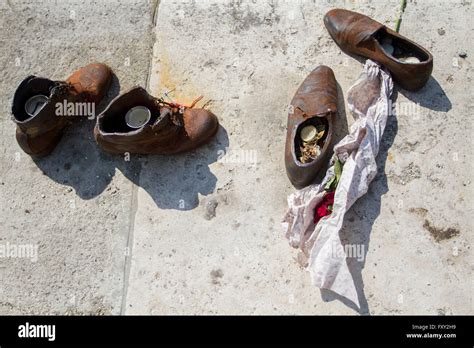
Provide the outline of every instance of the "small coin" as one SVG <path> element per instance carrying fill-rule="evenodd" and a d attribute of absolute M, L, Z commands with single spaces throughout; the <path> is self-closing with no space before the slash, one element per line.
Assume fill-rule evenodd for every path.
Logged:
<path fill-rule="evenodd" d="M 306 126 L 301 130 L 300 135 L 301 139 L 305 142 L 310 142 L 315 139 L 318 134 L 316 127 L 312 126 L 313 125 L 310 125 Z"/>

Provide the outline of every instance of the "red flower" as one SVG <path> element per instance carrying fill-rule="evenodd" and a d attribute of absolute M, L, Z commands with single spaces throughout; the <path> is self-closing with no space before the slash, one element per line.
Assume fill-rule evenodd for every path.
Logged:
<path fill-rule="evenodd" d="M 334 196 L 335 192 L 333 191 L 326 194 L 321 201 L 315 208 L 314 223 L 317 224 L 322 217 L 326 216 L 331 214 L 334 201 Z"/>

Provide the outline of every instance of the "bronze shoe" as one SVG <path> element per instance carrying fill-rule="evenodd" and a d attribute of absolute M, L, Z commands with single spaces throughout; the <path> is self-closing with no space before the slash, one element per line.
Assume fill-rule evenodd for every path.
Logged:
<path fill-rule="evenodd" d="M 176 104 L 165 103 L 162 99 L 155 98 L 141 87 L 135 87 L 112 100 L 105 110 L 98 116 L 96 125 L 94 129 L 94 135 L 97 142 L 104 151 L 115 154 L 133 153 L 138 154 L 153 154 L 170 155 L 185 152 L 196 148 L 206 143 L 217 133 L 219 123 L 216 116 L 207 110 L 180 106 Z M 138 107 L 149 111 L 149 118 L 140 126 L 132 127 L 127 121 L 127 115 L 129 111 Z"/>
<path fill-rule="evenodd" d="M 346 53 L 358 55 L 371 59 L 385 66 L 391 73 L 396 82 L 405 89 L 414 91 L 423 87 L 431 75 L 433 67 L 433 57 L 426 49 L 380 23 L 364 15 L 347 10 L 339 9 L 333 9 L 324 16 L 324 23 L 331 36 L 341 49 Z"/>
<path fill-rule="evenodd" d="M 53 150 L 60 140 L 66 127 L 73 118 L 67 115 L 57 115 L 57 105 L 67 103 L 81 103 L 85 102 L 97 104 L 104 96 L 111 82 L 112 71 L 105 64 L 91 64 L 76 71 L 65 81 L 53 81 L 43 77 L 30 76 L 23 80 L 17 88 L 14 95 L 12 109 L 13 121 L 17 124 L 16 137 L 18 143 L 24 152 L 34 157 L 39 157 L 47 155 Z"/>
<path fill-rule="evenodd" d="M 287 174 L 292 184 L 298 189 L 305 187 L 312 183 L 321 169 L 328 163 L 328 157 L 332 152 L 332 135 L 336 124 L 337 110 L 337 83 L 333 72 L 328 66 L 319 66 L 305 79 L 298 89 L 291 103 L 290 110 L 288 117 L 287 135 L 285 149 L 285 162 Z"/>

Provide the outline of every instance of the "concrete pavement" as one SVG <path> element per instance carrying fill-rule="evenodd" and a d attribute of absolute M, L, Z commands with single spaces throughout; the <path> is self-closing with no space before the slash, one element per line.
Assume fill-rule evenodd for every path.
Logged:
<path fill-rule="evenodd" d="M 71 1 L 2 1 L 0 8 L 1 40 L 6 48 L 0 54 L 5 79 L 0 80 L 2 101 L 0 189 L 0 243 L 38 244 L 38 262 L 23 258 L 0 259 L 0 313 L 147 314 L 357 314 L 348 302 L 312 287 L 309 276 L 296 262 L 297 252 L 285 241 L 280 224 L 286 208 L 286 198 L 293 190 L 286 177 L 283 160 L 287 105 L 299 84 L 311 70 L 322 63 L 333 68 L 340 87 L 340 119 L 349 126 L 354 120 L 344 109 L 346 93 L 362 69 L 362 63 L 340 52 L 321 22 L 325 12 L 335 6 L 360 11 L 393 28 L 399 8 L 399 1 L 167 1 L 82 2 Z M 397 117 L 390 117 L 378 159 L 379 172 L 366 197 L 357 202 L 348 215 L 341 236 L 365 247 L 365 260 L 352 266 L 365 314 L 472 314 L 472 126 L 469 87 L 472 83 L 472 43 L 465 39 L 472 34 L 472 4 L 466 0 L 408 2 L 400 32 L 431 50 L 436 61 L 432 79 L 419 93 L 397 92 Z M 108 98 L 135 85 L 146 86 L 155 96 L 173 88 L 172 97 L 185 103 L 202 94 L 222 124 L 215 141 L 191 153 L 174 157 L 132 156 L 131 161 L 102 153 L 92 141 L 92 122 L 83 121 L 71 128 L 52 156 L 36 162 L 21 152 L 14 139 L 14 127 L 9 118 L 10 99 L 17 83 L 30 73 L 61 79 L 89 61 L 103 61 L 111 66 L 119 78 Z"/>

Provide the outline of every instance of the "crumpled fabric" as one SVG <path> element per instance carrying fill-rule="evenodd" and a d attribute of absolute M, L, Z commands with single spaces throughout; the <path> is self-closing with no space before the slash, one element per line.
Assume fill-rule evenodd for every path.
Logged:
<path fill-rule="evenodd" d="M 312 283 L 321 289 L 328 289 L 348 299 L 360 308 L 357 290 L 346 261 L 346 255 L 344 246 L 340 239 L 339 232 L 343 224 L 344 216 L 358 198 L 367 193 L 369 185 L 376 175 L 377 171 L 376 158 L 390 111 L 393 82 L 391 76 L 373 61 L 367 59 L 362 73 L 357 81 L 348 91 L 348 108 L 356 121 L 350 128 L 350 133 L 341 140 L 334 148 L 334 154 L 331 160 L 331 165 L 321 183 L 311 185 L 295 192 L 288 197 L 288 208 L 282 224 L 290 245 L 301 250 L 298 261 L 310 272 Z M 334 164 L 336 157 L 344 164 L 340 180 L 335 192 L 333 210 L 331 214 L 323 218 L 315 225 L 313 220 L 315 207 L 320 203 L 325 193 L 324 188 L 329 179 L 334 175 Z"/>

